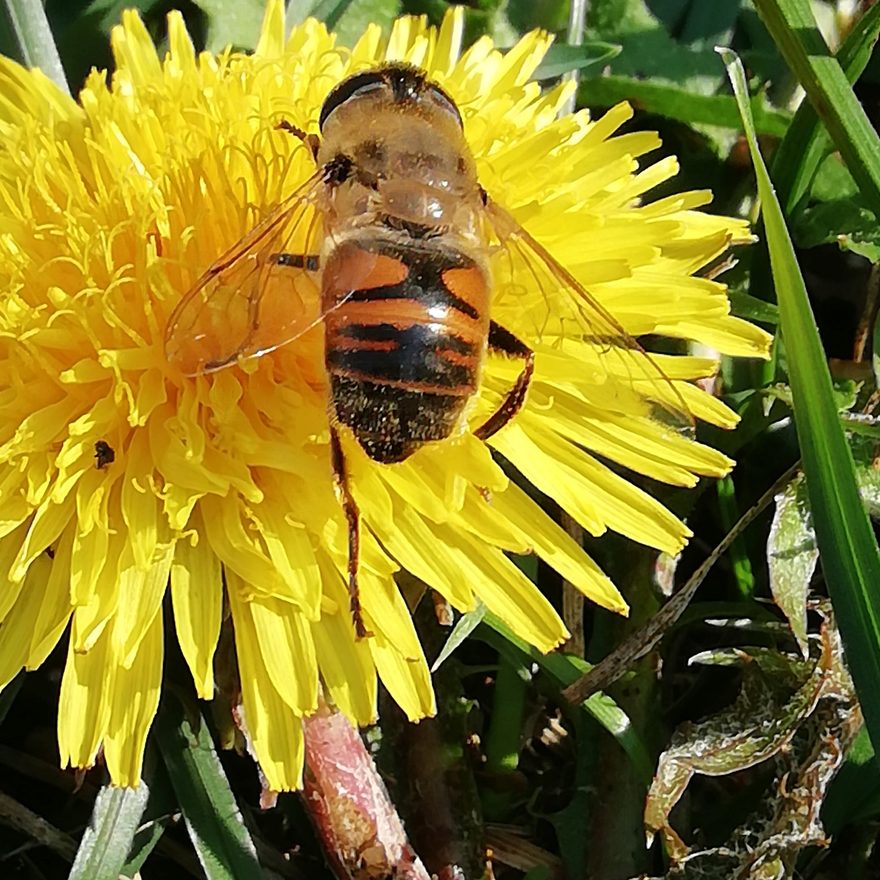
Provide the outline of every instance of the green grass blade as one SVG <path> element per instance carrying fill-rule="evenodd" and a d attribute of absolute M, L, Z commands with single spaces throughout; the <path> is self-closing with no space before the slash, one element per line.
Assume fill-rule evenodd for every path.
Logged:
<path fill-rule="evenodd" d="M 22 670 L 0 693 L 0 724 L 2 724 L 13 705 L 18 694 L 24 682 L 25 674 Z"/>
<path fill-rule="evenodd" d="M 785 136 L 775 152 L 771 164 L 771 174 L 786 217 L 790 217 L 793 210 L 806 195 L 822 160 L 829 150 L 827 135 L 812 104 L 808 101 L 802 101 Z M 865 69 L 880 33 L 880 5 L 874 5 L 860 18 L 841 46 L 836 57 L 848 83 L 853 84 Z"/>
<path fill-rule="evenodd" d="M 46 16 L 42 0 L 2 0 L 3 13 L 0 17 L 4 26 L 4 47 L 14 54 L 15 58 L 27 67 L 38 67 L 58 85 L 64 92 L 69 93 L 69 89 L 53 35 Z"/>
<path fill-rule="evenodd" d="M 485 738 L 484 751 L 486 770 L 491 773 L 508 773 L 515 770 L 518 765 L 523 717 L 526 706 L 528 669 L 521 660 L 515 661 L 509 657 L 502 656 L 496 676 L 493 697 L 493 711 Z"/>
<path fill-rule="evenodd" d="M 876 593 L 880 587 L 880 553 L 857 487 L 853 457 L 842 430 L 827 364 L 782 211 L 759 149 L 749 107 L 748 87 L 742 64 L 732 51 L 721 50 L 742 115 L 756 174 L 784 338 L 788 340 L 787 353 L 794 413 L 823 573 L 839 623 L 850 666 L 873 744 L 880 744 L 880 602 Z"/>
<path fill-rule="evenodd" d="M 194 705 L 187 712 L 177 698 L 167 695 L 157 722 L 158 744 L 187 826 L 189 835 L 208 880 L 260 880 L 264 877 L 254 846 L 215 750 L 213 742 L 204 720 Z"/>
<path fill-rule="evenodd" d="M 774 325 L 778 323 L 778 310 L 775 304 L 753 296 L 740 290 L 731 289 L 727 292 L 733 315 L 752 321 L 756 321 Z"/>
<path fill-rule="evenodd" d="M 858 184 L 867 203 L 876 213 L 880 213 L 880 144 L 876 132 L 855 95 L 839 62 L 830 52 L 816 24 L 808 0 L 755 0 L 755 4 L 779 50 L 805 90 L 810 102 L 824 123 L 835 145 Z"/>
<path fill-rule="evenodd" d="M 68 880 L 117 880 L 125 863 L 147 803 L 149 790 L 143 783 L 136 789 L 105 786 L 97 796 L 90 823 L 81 840 L 75 861 Z"/>
<path fill-rule="evenodd" d="M 775 151 L 771 164 L 771 175 L 786 218 L 792 218 L 797 207 L 807 195 L 822 161 L 830 148 L 827 133 L 810 101 L 802 101 L 784 137 Z M 837 59 L 849 83 L 854 83 L 863 72 L 870 58 L 880 30 L 880 3 L 868 10 L 858 21 L 839 49 Z M 749 280 L 749 290 L 753 299 L 764 299 L 772 296 L 772 283 L 762 225 L 756 229 L 759 239 Z M 753 385 L 762 386 L 774 380 L 777 354 L 775 348 L 772 360 L 749 368 Z M 741 315 L 756 320 L 770 320 L 758 315 Z"/>
<path fill-rule="evenodd" d="M 520 661 L 524 655 L 534 663 L 561 689 L 580 679 L 589 667 L 584 661 L 558 652 L 542 654 L 517 637 L 493 614 L 487 613 L 484 620 L 488 625 L 478 629 L 480 637 L 514 662 Z M 646 746 L 624 711 L 605 693 L 599 692 L 592 695 L 580 705 L 580 709 L 588 714 L 611 734 L 627 754 L 639 778 L 647 787 L 653 777 L 654 763 Z"/>

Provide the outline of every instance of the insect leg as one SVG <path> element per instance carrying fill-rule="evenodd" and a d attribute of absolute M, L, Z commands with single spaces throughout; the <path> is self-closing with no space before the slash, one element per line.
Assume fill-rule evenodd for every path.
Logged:
<path fill-rule="evenodd" d="M 360 535 L 360 514 L 356 502 L 351 493 L 348 481 L 348 474 L 339 435 L 335 425 L 331 424 L 330 428 L 331 442 L 331 457 L 335 480 L 339 489 L 348 529 L 348 588 L 350 600 L 350 611 L 357 638 L 360 639 L 374 635 L 367 630 L 363 620 L 358 583 Z"/>
<path fill-rule="evenodd" d="M 317 272 L 320 267 L 320 257 L 316 254 L 299 254 L 280 252 L 271 254 L 271 260 L 278 265 L 292 268 L 303 269 L 309 272 Z"/>
<path fill-rule="evenodd" d="M 491 321 L 488 338 L 489 349 L 511 357 L 521 358 L 524 362 L 522 371 L 497 410 L 479 427 L 474 431 L 475 437 L 485 441 L 500 430 L 516 415 L 523 405 L 534 370 L 534 352 L 512 333 L 494 321 Z"/>
<path fill-rule="evenodd" d="M 314 134 L 311 134 L 283 119 L 274 126 L 278 130 L 284 131 L 298 138 L 311 153 L 314 159 L 316 159 L 320 143 L 318 136 Z"/>

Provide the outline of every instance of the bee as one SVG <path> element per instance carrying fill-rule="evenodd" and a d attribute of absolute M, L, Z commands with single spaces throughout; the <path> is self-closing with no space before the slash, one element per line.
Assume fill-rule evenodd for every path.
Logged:
<path fill-rule="evenodd" d="M 371 459 L 385 465 L 403 461 L 425 444 L 445 440 L 463 428 L 468 405 L 478 391 L 482 367 L 489 354 L 513 358 L 522 366 L 496 411 L 472 432 L 484 441 L 505 426 L 523 406 L 534 369 L 533 348 L 491 317 L 495 302 L 526 284 L 542 292 L 537 311 L 559 331 L 568 320 L 615 360 L 613 369 L 650 382 L 664 407 L 685 414 L 686 409 L 657 365 L 562 265 L 481 187 L 456 101 L 420 69 L 404 63 L 390 63 L 353 74 L 333 88 L 321 107 L 317 136 L 284 121 L 278 126 L 302 141 L 315 159 L 316 172 L 207 269 L 173 311 L 166 329 L 165 355 L 187 375 L 211 372 L 272 351 L 323 323 L 326 371 L 329 382 L 330 459 L 348 528 L 348 586 L 353 624 L 358 638 L 368 635 L 361 610 L 358 587 L 360 516 L 351 488 L 339 432 L 348 431 Z M 490 266 L 493 248 L 507 253 L 511 284 L 502 284 Z M 518 273 L 527 280 L 515 286 Z"/>

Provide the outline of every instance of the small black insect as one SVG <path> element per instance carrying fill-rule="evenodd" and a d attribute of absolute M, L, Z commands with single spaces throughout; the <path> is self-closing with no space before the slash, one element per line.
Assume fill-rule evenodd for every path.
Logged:
<path fill-rule="evenodd" d="M 103 469 L 115 461 L 115 450 L 104 440 L 99 440 L 95 442 L 95 452 L 96 468 Z"/>

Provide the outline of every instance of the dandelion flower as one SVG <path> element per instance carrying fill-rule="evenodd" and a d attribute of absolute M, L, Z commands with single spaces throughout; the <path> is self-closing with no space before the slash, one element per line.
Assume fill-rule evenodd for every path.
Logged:
<path fill-rule="evenodd" d="M 681 487 L 728 472 L 728 458 L 648 419 L 639 389 L 612 375 L 596 378 L 594 343 L 575 334 L 551 345 L 531 339 L 514 302 L 500 303 L 494 318 L 537 345 L 536 373 L 524 410 L 486 445 L 469 432 L 424 448 L 402 464 L 383 466 L 353 455 L 352 487 L 363 516 L 361 591 L 370 638 L 356 640 L 348 610 L 346 526 L 331 478 L 327 400 L 320 334 L 231 369 L 191 379 L 170 368 L 162 347 L 167 318 L 201 271 L 314 171 L 311 157 L 296 139 L 275 127 L 280 118 L 314 132 L 323 98 L 349 72 L 390 59 L 419 65 L 459 102 L 482 183 L 635 335 L 654 333 L 700 342 L 732 355 L 765 356 L 767 334 L 730 315 L 724 286 L 694 274 L 749 234 L 742 221 L 700 213 L 709 194 L 693 191 L 651 202 L 644 194 L 676 173 L 675 160 L 641 161 L 660 144 L 651 132 L 616 133 L 632 112 L 623 104 L 594 121 L 585 112 L 561 118 L 568 86 L 544 93 L 530 80 L 550 41 L 534 32 L 503 54 L 486 37 L 461 53 L 462 17 L 455 11 L 435 30 L 416 17 L 398 20 L 387 40 L 372 26 L 351 51 L 340 49 L 322 24 L 309 19 L 285 36 L 282 0 L 270 0 L 256 53 L 196 54 L 179 13 L 169 15 L 169 52 L 161 58 L 136 13 L 127 11 L 112 37 L 116 73 L 92 72 L 76 103 L 38 72 L 0 61 L 0 579 L 0 685 L 41 664 L 66 632 L 69 650 L 60 693 L 58 735 L 61 764 L 88 768 L 101 747 L 114 784 L 138 785 L 144 745 L 159 700 L 166 616 L 203 699 L 214 696 L 213 658 L 223 615 L 232 615 L 247 729 L 268 784 L 277 791 L 299 786 L 303 768 L 302 718 L 316 711 L 319 690 L 356 724 L 374 720 L 378 678 L 413 720 L 435 711 L 429 672 L 394 573 L 405 568 L 465 612 L 482 602 L 520 636 L 546 652 L 567 637 L 561 619 L 507 555 L 534 552 L 598 604 L 625 613 L 625 601 L 602 571 L 500 467 L 493 450 L 594 536 L 610 529 L 656 549 L 677 553 L 690 535 L 685 525 L 604 462 Z M 715 370 L 711 359 L 663 356 L 663 369 L 695 417 L 728 428 L 735 415 L 690 382 Z M 511 384 L 513 365 L 490 357 L 477 406 L 487 409 Z"/>

